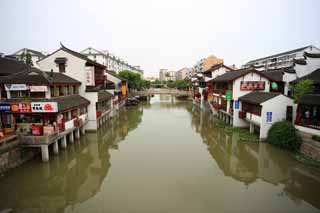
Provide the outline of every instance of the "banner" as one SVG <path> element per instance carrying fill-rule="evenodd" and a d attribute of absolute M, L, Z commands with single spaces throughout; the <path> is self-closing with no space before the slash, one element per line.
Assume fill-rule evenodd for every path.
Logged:
<path fill-rule="evenodd" d="M 85 67 L 86 79 L 86 85 L 89 86 L 94 86 L 95 84 L 94 68 L 93 66 L 87 66 Z"/>
<path fill-rule="evenodd" d="M 265 88 L 265 82 L 263 81 L 242 81 L 240 84 L 240 90 L 264 90 Z"/>
<path fill-rule="evenodd" d="M 47 92 L 47 86 L 29 86 L 31 92 Z"/>
<path fill-rule="evenodd" d="M 26 90 L 28 89 L 26 84 L 5 84 L 5 90 L 8 91 L 17 91 Z"/>
<path fill-rule="evenodd" d="M 20 102 L 22 103 L 12 103 L 10 104 L 11 108 L 11 112 L 16 113 L 27 113 L 31 112 L 31 107 L 30 103 L 24 102 Z"/>
<path fill-rule="evenodd" d="M 0 112 L 5 112 L 6 113 L 11 112 L 11 108 L 10 103 L 0 103 Z"/>
<path fill-rule="evenodd" d="M 46 112 L 58 112 L 58 107 L 57 102 L 31 102 L 31 106 L 32 112 L 41 112 L 39 113 Z"/>

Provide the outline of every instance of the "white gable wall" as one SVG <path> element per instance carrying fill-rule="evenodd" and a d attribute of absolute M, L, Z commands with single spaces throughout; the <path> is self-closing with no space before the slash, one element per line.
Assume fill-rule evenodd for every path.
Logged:
<path fill-rule="evenodd" d="M 302 65 L 296 64 L 295 67 L 296 72 L 298 77 L 300 78 L 311 73 L 317 69 L 319 69 L 320 67 L 320 58 L 310 58 L 308 56 L 306 61 L 307 63 L 306 65 Z"/>
<path fill-rule="evenodd" d="M 283 95 L 279 95 L 275 97 L 266 101 L 261 104 L 262 108 L 261 116 L 260 135 L 260 139 L 265 139 L 267 136 L 268 131 L 274 122 L 281 121 L 286 119 L 287 106 L 293 106 L 293 118 L 295 118 L 296 106 L 295 108 L 293 100 Z M 267 112 L 272 112 L 272 120 L 271 122 L 267 122 Z"/>
<path fill-rule="evenodd" d="M 53 72 L 59 72 L 59 69 L 55 62 L 55 59 L 59 57 L 63 57 L 67 58 L 66 66 L 66 70 L 65 74 L 81 82 L 81 87 L 80 85 L 79 91 L 80 95 L 85 96 L 86 80 L 85 76 L 86 78 L 85 68 L 86 60 L 84 60 L 74 56 L 71 54 L 62 50 L 60 50 L 38 62 L 40 69 L 45 71 L 49 71 L 53 68 Z"/>
<path fill-rule="evenodd" d="M 234 100 L 233 107 L 234 111 L 233 116 L 233 126 L 238 127 L 247 127 L 248 125 L 248 123 L 243 120 L 239 118 L 239 112 L 241 108 L 242 110 L 242 104 L 239 100 L 239 109 L 235 109 L 235 101 L 239 99 L 238 98 L 251 92 L 252 92 L 252 90 L 244 91 L 240 90 L 240 85 L 241 81 L 264 81 L 265 83 L 265 88 L 264 90 L 260 90 L 258 91 L 265 92 L 269 92 L 270 90 L 270 84 L 269 80 L 262 76 L 256 73 L 252 72 L 251 72 L 237 79 L 233 82 L 233 90 L 232 99 Z"/>
<path fill-rule="evenodd" d="M 58 51 L 38 62 L 40 69 L 45 71 L 49 71 L 53 68 L 53 72 L 59 72 L 59 69 L 54 60 L 59 57 L 63 57 L 67 58 L 66 66 L 66 70 L 65 74 L 81 82 L 79 89 L 79 94 L 89 100 L 90 104 L 88 108 L 88 122 L 87 129 L 97 129 L 96 116 L 96 103 L 98 100 L 97 93 L 95 92 L 85 93 L 86 85 L 86 78 L 85 67 L 86 61 L 71 54 L 62 50 L 58 50 Z"/>

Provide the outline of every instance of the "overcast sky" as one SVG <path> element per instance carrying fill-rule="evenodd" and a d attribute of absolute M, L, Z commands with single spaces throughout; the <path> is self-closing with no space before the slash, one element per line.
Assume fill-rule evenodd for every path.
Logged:
<path fill-rule="evenodd" d="M 0 13 L 2 17 L 0 32 L 1 37 L 0 52 L 10 54 L 24 47 L 42 51 L 51 52 L 59 48 L 59 42 L 72 49 L 80 51 L 89 46 L 102 50 L 106 49 L 134 65 L 141 65 L 147 77 L 151 75 L 158 76 L 159 68 L 167 68 L 173 71 L 186 66 L 192 66 L 200 59 L 211 54 L 224 59 L 227 65 L 235 64 L 239 66 L 249 60 L 292 49 L 312 44 L 320 48 L 320 0 L 267 0 L 263 1 L 245 0 L 115 0 L 92 0 L 88 1 L 84 0 L 51 1 L 37 0 L 20 1 L 16 0 L 1 1 Z"/>

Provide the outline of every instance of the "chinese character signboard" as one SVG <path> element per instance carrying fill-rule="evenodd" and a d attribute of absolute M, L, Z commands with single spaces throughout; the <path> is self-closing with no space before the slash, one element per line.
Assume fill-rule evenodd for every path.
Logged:
<path fill-rule="evenodd" d="M 271 121 L 272 123 L 272 112 L 267 112 L 267 117 L 266 122 L 270 123 Z"/>
<path fill-rule="evenodd" d="M 5 112 L 6 113 L 11 112 L 11 110 L 10 103 L 0 103 L 0 112 Z"/>
<path fill-rule="evenodd" d="M 5 90 L 8 91 L 17 91 L 26 90 L 28 89 L 26 84 L 5 84 Z"/>
<path fill-rule="evenodd" d="M 240 84 L 240 90 L 264 90 L 265 88 L 265 82 L 261 81 L 242 81 Z"/>
<path fill-rule="evenodd" d="M 94 71 L 94 67 L 92 66 L 88 66 L 85 68 L 86 74 L 86 85 L 89 86 L 94 86 L 95 84 Z"/>
<path fill-rule="evenodd" d="M 31 102 L 31 104 L 32 112 L 36 112 L 41 113 L 46 112 L 44 113 L 53 112 L 58 112 L 58 106 L 56 102 Z"/>
<path fill-rule="evenodd" d="M 31 112 L 31 107 L 30 103 L 25 102 L 21 102 L 19 103 L 11 103 L 11 112 L 16 113 L 27 113 Z"/>

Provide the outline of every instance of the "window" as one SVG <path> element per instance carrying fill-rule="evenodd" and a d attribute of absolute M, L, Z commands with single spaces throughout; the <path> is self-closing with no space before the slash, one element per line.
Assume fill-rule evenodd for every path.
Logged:
<path fill-rule="evenodd" d="M 45 98 L 45 92 L 31 92 L 30 95 L 31 98 Z"/>
<path fill-rule="evenodd" d="M 24 91 L 10 91 L 11 98 L 23 98 L 28 96 L 28 94 L 26 90 L 22 90 Z"/>
<path fill-rule="evenodd" d="M 57 65 L 59 69 L 60 74 L 61 73 L 63 73 L 67 70 L 65 70 L 67 58 L 57 58 L 56 57 L 55 62 Z"/>
<path fill-rule="evenodd" d="M 60 74 L 61 73 L 65 73 L 65 63 L 61 63 L 59 64 L 58 65 Z"/>
<path fill-rule="evenodd" d="M 69 95 L 73 95 L 74 93 L 74 87 L 73 86 L 69 86 Z"/>

